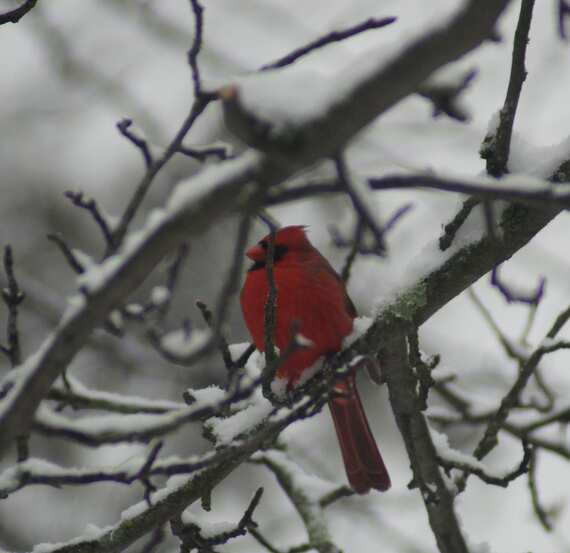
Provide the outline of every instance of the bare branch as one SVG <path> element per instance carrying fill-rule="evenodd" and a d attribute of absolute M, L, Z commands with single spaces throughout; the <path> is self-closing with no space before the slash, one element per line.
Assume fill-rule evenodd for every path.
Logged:
<path fill-rule="evenodd" d="M 461 122 L 465 122 L 469 119 L 468 115 L 458 103 L 458 98 L 467 88 L 471 83 L 477 74 L 477 70 L 469 70 L 458 83 L 451 85 L 426 84 L 422 85 L 418 92 L 419 95 L 430 100 L 433 104 L 433 116 L 437 117 L 442 114 L 444 114 L 451 118 Z"/>
<path fill-rule="evenodd" d="M 553 527 L 548 514 L 542 505 L 539 498 L 536 477 L 537 456 L 538 452 L 534 449 L 531 456 L 528 477 L 528 485 L 533 507 L 534 512 L 540 523 L 547 532 L 552 531 Z"/>
<path fill-rule="evenodd" d="M 391 24 L 398 19 L 395 17 L 387 17 L 381 19 L 371 18 L 359 24 L 341 31 L 334 31 L 317 39 L 277 60 L 263 66 L 259 69 L 262 71 L 280 68 L 294 63 L 300 58 L 316 50 L 334 42 L 338 42 L 367 31 L 384 27 Z"/>
<path fill-rule="evenodd" d="M 505 475 L 500 477 L 491 475 L 479 467 L 466 463 L 461 463 L 454 460 L 445 459 L 438 456 L 438 461 L 445 471 L 449 474 L 452 469 L 460 470 L 466 475 L 475 475 L 483 481 L 488 484 L 506 488 L 513 481 L 524 474 L 528 474 L 530 465 L 533 454 L 533 448 L 531 448 L 525 439 L 522 443 L 523 449 L 523 457 L 518 467 Z"/>
<path fill-rule="evenodd" d="M 493 268 L 491 275 L 491 284 L 498 289 L 508 303 L 522 303 L 537 306 L 541 300 L 544 294 L 546 279 L 542 276 L 534 292 L 530 293 L 524 293 L 518 292 L 501 280 L 499 274 L 499 267 L 497 266 Z"/>
<path fill-rule="evenodd" d="M 18 23 L 20 19 L 30 11 L 36 4 L 38 0 L 24 0 L 24 2 L 18 7 L 1 14 L 0 15 L 0 25 L 8 23 Z"/>
<path fill-rule="evenodd" d="M 199 524 L 191 522 L 182 522 L 182 520 L 173 520 L 171 524 L 174 535 L 178 537 L 182 543 L 184 547 L 191 551 L 195 548 L 201 552 L 211 551 L 213 546 L 225 544 L 235 538 L 246 535 L 252 527 L 256 529 L 257 525 L 253 520 L 253 514 L 261 499 L 263 492 L 263 488 L 259 487 L 255 493 L 239 522 L 235 526 L 232 530 L 221 532 L 213 536 L 202 537 Z"/>
<path fill-rule="evenodd" d="M 81 192 L 66 191 L 65 196 L 76 206 L 86 210 L 89 212 L 101 231 L 107 245 L 112 242 L 112 234 L 111 225 L 108 220 L 99 207 L 99 206 L 93 197 L 87 197 Z"/>
<path fill-rule="evenodd" d="M 484 435 L 475 448 L 474 455 L 477 459 L 483 459 L 498 443 L 497 435 L 499 431 L 504 424 L 508 416 L 510 411 L 519 401 L 520 395 L 546 351 L 540 345 L 528 358 L 521 368 L 518 377 L 502 400 L 500 405 L 496 412 L 490 419 L 487 424 Z M 558 332 L 570 317 L 570 307 L 562 313 L 558 317 L 547 334 L 546 338 L 552 340 Z M 464 488 L 467 475 L 465 475 L 459 485 L 460 489 Z"/>
<path fill-rule="evenodd" d="M 143 157 L 145 164 L 148 170 L 153 164 L 154 160 L 151 152 L 146 140 L 132 129 L 131 127 L 133 122 L 131 119 L 123 118 L 117 125 L 119 132 L 129 140 L 134 145 L 139 149 Z"/>
<path fill-rule="evenodd" d="M 420 489 L 430 524 L 440 551 L 444 553 L 466 553 L 468 548 L 462 533 L 454 508 L 454 498 L 440 474 L 437 454 L 415 393 L 416 379 L 409 364 L 405 336 L 411 330 L 407 321 L 385 313 L 382 322 L 385 329 L 390 328 L 389 334 L 385 334 L 379 352 L 379 356 L 390 394 L 390 400 L 397 423 L 404 440 L 413 471 L 413 486 Z"/>
<path fill-rule="evenodd" d="M 334 160 L 335 166 L 339 181 L 349 197 L 358 216 L 362 221 L 365 228 L 369 229 L 374 238 L 375 244 L 373 249 L 377 255 L 384 256 L 386 251 L 386 246 L 384 236 L 384 229 L 377 222 L 374 216 L 370 211 L 366 203 L 351 183 L 350 178 L 346 164 L 342 155 L 337 155 Z"/>
<path fill-rule="evenodd" d="M 82 264 L 77 257 L 73 251 L 69 246 L 61 234 L 48 234 L 47 237 L 50 241 L 57 245 L 64 257 L 67 262 L 75 273 L 82 274 L 85 270 Z"/>
<path fill-rule="evenodd" d="M 235 157 L 233 153 L 230 145 L 225 145 L 213 146 L 189 147 L 182 145 L 179 146 L 178 152 L 186 156 L 201 162 L 204 162 L 211 158 L 217 158 L 220 162 Z"/>
<path fill-rule="evenodd" d="M 266 271 L 268 282 L 268 294 L 265 302 L 264 313 L 264 342 L 265 364 L 263 372 L 263 395 L 269 399 L 273 399 L 273 394 L 271 388 L 278 366 L 278 357 L 275 350 L 274 341 L 276 325 L 277 290 L 275 282 L 273 269 L 275 254 L 275 234 L 276 230 L 274 226 L 270 225 L 269 239 L 267 243 L 265 262 Z"/>
<path fill-rule="evenodd" d="M 8 358 L 12 367 L 15 367 L 21 363 L 21 352 L 18 322 L 19 307 L 25 298 L 24 292 L 20 289 L 14 273 L 14 262 L 11 246 L 6 246 L 4 250 L 4 270 L 6 274 L 7 282 L 7 287 L 2 289 L 2 297 L 8 309 L 8 319 L 6 331 L 7 341 L 7 345 L 0 345 L 0 351 L 5 354 Z"/>
<path fill-rule="evenodd" d="M 487 173 L 495 177 L 500 177 L 508 171 L 508 163 L 512 132 L 514 121 L 523 84 L 527 74 L 525 66 L 525 60 L 533 8 L 535 0 L 522 0 L 514 41 L 510 77 L 505 100 L 499 115 L 499 122 L 495 132 L 485 137 L 481 150 L 481 157 L 487 160 Z"/>

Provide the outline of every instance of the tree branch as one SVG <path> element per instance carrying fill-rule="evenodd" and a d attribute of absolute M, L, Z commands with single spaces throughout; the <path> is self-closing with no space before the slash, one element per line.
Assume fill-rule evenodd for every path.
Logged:
<path fill-rule="evenodd" d="M 388 17 L 380 19 L 371 18 L 361 23 L 349 28 L 339 31 L 334 31 L 317 39 L 277 60 L 263 66 L 259 69 L 262 71 L 280 68 L 294 63 L 300 58 L 315 50 L 323 47 L 334 42 L 339 42 L 356 35 L 367 31 L 384 27 L 395 22 L 397 18 L 393 17 Z"/>
<path fill-rule="evenodd" d="M 0 25 L 8 23 L 18 23 L 20 19 L 30 11 L 36 4 L 38 0 L 25 0 L 21 5 L 7 12 L 0 14 Z"/>
<path fill-rule="evenodd" d="M 392 408 L 400 431 L 403 437 L 413 471 L 413 486 L 418 487 L 422 495 L 430 524 L 441 553 L 466 553 L 468 549 L 454 510 L 454 497 L 447 487 L 439 471 L 438 457 L 416 395 L 416 378 L 409 364 L 405 335 L 410 333 L 410 322 L 390 315 L 382 317 L 383 330 L 390 332 L 384 333 L 379 348 L 379 358 L 388 387 Z"/>
<path fill-rule="evenodd" d="M 499 122 L 495 132 L 485 137 L 481 150 L 481 157 L 487 160 L 487 173 L 498 178 L 508 171 L 507 167 L 511 142 L 512 131 L 517 108 L 523 84 L 526 78 L 525 58 L 534 4 L 534 0 L 522 0 L 514 41 L 510 77 L 505 100 L 502 108 L 499 113 Z"/>

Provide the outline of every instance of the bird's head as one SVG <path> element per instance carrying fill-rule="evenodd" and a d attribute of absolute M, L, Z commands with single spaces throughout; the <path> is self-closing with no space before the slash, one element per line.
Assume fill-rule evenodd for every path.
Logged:
<path fill-rule="evenodd" d="M 298 225 L 283 227 L 275 232 L 274 241 L 274 263 L 276 263 L 289 253 L 309 251 L 313 248 L 306 235 L 305 226 Z M 246 251 L 246 256 L 255 262 L 250 271 L 265 267 L 270 238 L 272 234 L 268 234 L 257 243 Z"/>

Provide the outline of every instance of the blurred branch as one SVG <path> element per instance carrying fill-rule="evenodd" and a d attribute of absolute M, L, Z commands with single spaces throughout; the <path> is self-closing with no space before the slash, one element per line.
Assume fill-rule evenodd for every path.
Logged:
<path fill-rule="evenodd" d="M 48 234 L 47 239 L 54 243 L 59 249 L 63 255 L 65 259 L 69 265 L 76 274 L 82 274 L 85 270 L 82 263 L 79 260 L 72 249 L 67 243 L 61 234 Z"/>
<path fill-rule="evenodd" d="M 435 117 L 444 114 L 451 118 L 461 122 L 468 121 L 468 115 L 460 105 L 458 99 L 471 83 L 477 74 L 477 70 L 469 70 L 457 83 L 449 84 L 427 83 L 421 86 L 418 92 L 419 95 L 431 101 L 433 105 L 433 116 Z"/>
<path fill-rule="evenodd" d="M 566 20 L 570 15 L 570 5 L 567 0 L 558 0 L 558 23 L 559 35 L 563 40 L 567 40 L 566 24 Z"/>
<path fill-rule="evenodd" d="M 203 162 L 211 158 L 217 158 L 218 161 L 223 161 L 235 157 L 232 148 L 231 144 L 217 143 L 215 145 L 205 146 L 199 146 L 189 147 L 182 145 L 179 146 L 178 152 L 186 156 L 201 162 Z"/>
<path fill-rule="evenodd" d="M 6 355 L 12 367 L 15 367 L 21 363 L 21 351 L 18 324 L 19 307 L 25 298 L 24 292 L 20 289 L 14 273 L 14 263 L 12 250 L 11 246 L 6 246 L 4 250 L 3 264 L 7 280 L 7 287 L 2 289 L 2 297 L 8 309 L 8 318 L 6 331 L 7 341 L 7 345 L 0 345 L 0 351 Z"/>
<path fill-rule="evenodd" d="M 374 238 L 375 244 L 373 249 L 376 254 L 382 256 L 386 254 L 386 246 L 384 236 L 384 230 L 376 220 L 368 207 L 367 203 L 361 196 L 351 181 L 343 155 L 339 154 L 334 159 L 335 169 L 337 173 L 338 179 L 342 187 L 351 200 L 354 209 L 357 215 L 362 222 L 365 228 L 369 230 Z"/>
<path fill-rule="evenodd" d="M 499 407 L 494 415 L 488 423 L 484 435 L 479 442 L 474 452 L 474 456 L 478 459 L 482 459 L 498 444 L 497 435 L 501 427 L 506 420 L 512 407 L 518 403 L 520 395 L 544 354 L 547 352 L 543 346 L 539 346 L 529 357 L 527 361 L 523 364 L 516 380 L 508 392 L 503 398 Z M 559 315 L 546 336 L 547 339 L 552 340 L 570 317 L 570 307 Z"/>
<path fill-rule="evenodd" d="M 123 394 L 101 391 L 87 388 L 77 380 L 68 375 L 66 375 L 66 385 L 56 383 L 50 390 L 48 399 L 58 402 L 60 407 L 69 406 L 76 410 L 80 409 L 99 410 L 115 413 L 130 414 L 158 414 L 176 411 L 184 407 L 184 403 L 127 396 Z"/>
<path fill-rule="evenodd" d="M 523 439 L 523 457 L 518 467 L 505 475 L 500 477 L 489 474 L 481 468 L 468 463 L 463 463 L 453 460 L 443 458 L 438 456 L 439 463 L 449 476 L 451 470 L 454 469 L 462 471 L 464 475 L 474 475 L 481 479 L 485 483 L 505 488 L 513 481 L 524 474 L 528 473 L 533 454 L 533 450 L 529 445 L 527 441 Z"/>
<path fill-rule="evenodd" d="M 310 497 L 300 482 L 296 481 L 295 472 L 288 466 L 293 462 L 282 458 L 286 454 L 282 452 L 271 451 L 256 454 L 252 461 L 265 465 L 273 474 L 295 508 L 303 522 L 308 536 L 307 550 L 315 550 L 321 553 L 340 553 L 339 549 L 333 542 L 322 512 L 321 504 Z M 295 470 L 300 470 L 297 466 Z"/>
<path fill-rule="evenodd" d="M 183 521 L 181 517 L 171 520 L 171 526 L 174 534 L 181 542 L 183 550 L 189 552 L 195 549 L 201 552 L 212 551 L 213 546 L 225 544 L 235 538 L 246 535 L 251 528 L 256 528 L 257 524 L 253 520 L 253 514 L 261 499 L 264 489 L 258 488 L 240 520 L 233 529 L 220 532 L 214 535 L 202 536 L 199 524 L 192 522 Z"/>
<path fill-rule="evenodd" d="M 185 240 L 195 239 L 218 218 L 243 209 L 254 193 L 243 184 L 254 181 L 253 190 L 281 182 L 300 167 L 338 152 L 353 135 L 375 117 L 415 90 L 435 69 L 478 46 L 489 34 L 491 28 L 507 4 L 506 0 L 489 2 L 484 11 L 476 1 L 470 0 L 446 26 L 431 28 L 389 63 L 382 62 L 379 69 L 357 85 L 347 99 L 333 107 L 318 124 L 305 128 L 308 134 L 303 151 L 294 156 L 279 155 L 277 159 L 249 151 L 239 158 L 203 172 L 198 177 L 187 182 L 172 195 L 160 217 L 153 217 L 127 250 L 99 265 L 94 275 L 86 274 L 86 297 L 80 297 L 66 313 L 56 332 L 47 338 L 20 377 L 10 375 L 1 383 L 4 395 L 0 408 L 0 420 L 3 430 L 0 436 L 0 446 L 2 450 L 30 427 L 36 409 L 58 375 L 63 371 L 86 341 L 93 329 L 102 323 L 116 304 L 122 302 L 164 256 Z M 491 249 L 484 240 L 470 244 L 462 260 L 452 257 L 430 275 L 428 280 L 419 284 L 424 291 L 422 302 L 413 308 L 414 322 L 423 322 L 440 307 L 500 259 L 510 256 L 552 219 L 557 211 L 528 210 L 521 213 L 519 206 L 506 209 L 503 218 L 504 241 Z M 116 529 L 112 536 L 103 533 L 91 551 L 97 553 L 97 546 L 108 552 L 137 538 L 169 519 L 198 492 L 200 496 L 234 468 L 249 452 L 247 447 L 226 464 L 208 473 L 212 479 L 176 496 L 180 501 L 173 501 L 163 510 L 160 519 L 149 525 L 144 513 L 125 522 L 128 528 Z M 343 355 L 350 357 L 364 348 L 373 351 L 380 342 L 374 334 L 382 324 L 378 323 Z M 132 217 L 124 220 L 122 229 L 125 233 Z M 442 270 L 447 278 L 439 279 Z"/>
<path fill-rule="evenodd" d="M 194 86 L 194 100 L 188 115 L 175 136 L 161 156 L 153 161 L 145 141 L 136 140 L 135 144 L 137 148 L 141 149 L 147 167 L 147 171 L 139 183 L 132 197 L 124 211 L 117 226 L 112 233 L 112 239 L 106 253 L 106 258 L 117 251 L 122 244 L 129 227 L 145 197 L 156 175 L 170 160 L 176 153 L 184 149 L 183 141 L 195 122 L 213 100 L 217 99 L 216 94 L 202 92 L 198 61 L 198 56 L 202 47 L 203 19 L 203 9 L 198 0 L 190 0 L 191 5 L 194 16 L 194 38 L 188 54 L 188 59 L 191 69 Z"/>
<path fill-rule="evenodd" d="M 485 137 L 480 152 L 481 157 L 487 160 L 487 173 L 494 177 L 501 177 L 507 170 L 514 121 L 523 84 L 527 74 L 525 66 L 526 51 L 534 4 L 534 0 L 522 0 L 520 13 L 514 39 L 510 76 L 505 100 L 503 106 L 498 115 L 499 119 L 496 130 Z M 469 198 L 464 202 L 462 207 L 453 220 L 444 227 L 444 234 L 440 239 L 440 248 L 443 252 L 450 246 L 456 234 L 475 206 L 480 202 L 474 198 Z M 488 203 L 485 211 L 489 213 Z M 492 230 L 493 226 L 487 225 Z"/>
<path fill-rule="evenodd" d="M 0 25 L 8 23 L 18 23 L 20 19 L 28 13 L 36 4 L 38 0 L 25 0 L 21 5 L 16 8 L 0 14 Z"/>
<path fill-rule="evenodd" d="M 502 200 L 515 201 L 536 206 L 557 206 L 561 208 L 570 208 L 570 193 L 564 186 L 554 184 L 555 172 L 547 179 L 550 183 L 537 181 L 530 187 L 526 183 L 516 184 L 516 177 L 512 177 L 508 182 L 491 180 L 487 178 L 475 179 L 470 182 L 429 175 L 390 175 L 382 177 L 369 179 L 369 185 L 374 190 L 404 189 L 411 188 L 426 188 L 466 194 L 478 197 L 475 199 Z M 471 198 L 467 202 L 475 201 Z"/>
<path fill-rule="evenodd" d="M 163 133 L 161 122 L 154 118 L 144 103 L 140 102 L 136 94 L 132 94 L 124 79 L 120 79 L 113 75 L 109 75 L 102 69 L 94 58 L 82 59 L 76 52 L 76 43 L 74 38 L 67 35 L 61 26 L 51 22 L 41 5 L 37 5 L 30 20 L 34 37 L 38 38 L 42 52 L 47 55 L 50 67 L 54 75 L 62 80 L 65 86 L 74 86 L 81 90 L 87 89 L 90 98 L 93 94 L 98 94 L 114 105 L 116 110 L 133 114 L 133 118 L 141 123 L 153 136 L 162 137 Z M 64 107 L 69 112 L 69 105 Z"/>
<path fill-rule="evenodd" d="M 334 31 L 317 39 L 277 60 L 263 66 L 259 69 L 262 71 L 280 68 L 294 63 L 300 58 L 318 49 L 335 42 L 339 42 L 366 31 L 381 28 L 391 24 L 398 19 L 395 17 L 387 17 L 381 19 L 371 18 L 359 24 L 341 31 Z"/>
<path fill-rule="evenodd" d="M 85 210 L 90 214 L 95 222 L 98 226 L 102 234 L 107 245 L 111 243 L 112 239 L 112 223 L 100 207 L 94 198 L 87 196 L 87 198 L 83 192 L 66 191 L 64 195 L 76 206 Z"/>
<path fill-rule="evenodd" d="M 530 461 L 530 465 L 528 475 L 528 485 L 534 512 L 538 520 L 545 530 L 549 532 L 552 531 L 553 527 L 548 514 L 542 505 L 539 498 L 536 477 L 537 451 L 533 449 Z"/>
<path fill-rule="evenodd" d="M 122 135 L 130 141 L 133 145 L 139 149 L 143 157 L 147 170 L 153 165 L 154 160 L 147 141 L 135 131 L 131 128 L 133 123 L 132 119 L 125 118 L 117 123 L 117 128 Z"/>
<path fill-rule="evenodd" d="M 278 356 L 276 352 L 274 342 L 276 327 L 276 322 L 277 290 L 273 273 L 275 254 L 275 235 L 276 231 L 275 227 L 268 223 L 270 231 L 266 249 L 265 264 L 268 283 L 268 292 L 264 307 L 264 343 L 265 365 L 263 370 L 262 379 L 263 392 L 265 397 L 271 400 L 274 398 L 271 388 L 278 366 Z"/>
<path fill-rule="evenodd" d="M 119 522 L 106 528 L 97 537 L 87 536 L 78 538 L 58 544 L 52 549 L 52 553 L 82 553 L 88 548 L 90 553 L 102 553 L 117 552 L 125 549 L 141 537 L 174 518 L 195 501 L 199 500 L 264 444 L 273 441 L 281 431 L 291 424 L 315 413 L 326 403 L 326 399 L 316 396 L 312 399 L 304 398 L 290 411 L 284 415 L 280 414 L 261 425 L 258 430 L 240 442 L 239 446 L 230 446 L 214 454 L 215 459 L 205 460 L 206 468 L 177 487 L 160 490 L 160 496 L 153 498 L 152 506 L 145 503 L 139 505 L 134 514 L 123 516 Z M 157 461 L 152 470 L 158 470 L 160 461 Z"/>

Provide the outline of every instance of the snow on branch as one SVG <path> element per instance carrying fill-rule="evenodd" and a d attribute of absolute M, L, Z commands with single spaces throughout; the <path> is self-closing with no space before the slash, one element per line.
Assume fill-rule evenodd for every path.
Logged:
<path fill-rule="evenodd" d="M 179 410 L 186 406 L 182 403 L 173 401 L 152 399 L 124 395 L 119 393 L 109 392 L 88 388 L 77 379 L 67 374 L 64 382 L 57 382 L 49 392 L 48 398 L 57 401 L 60 406 L 68 405 L 76 409 L 85 409 L 100 410 L 117 413 L 130 414 L 145 413 L 156 414 Z"/>
<path fill-rule="evenodd" d="M 243 185 L 257 177 L 257 182 L 277 184 L 298 168 L 339 151 L 344 144 L 368 123 L 418 87 L 436 69 L 473 49 L 488 37 L 489 31 L 508 3 L 508 0 L 494 0 L 482 11 L 477 2 L 471 0 L 450 20 L 428 30 L 387 63 L 370 69 L 348 96 L 333 106 L 324 103 L 320 119 L 307 121 L 301 131 L 304 136 L 302 152 L 296 151 L 294 158 L 287 154 L 290 145 L 272 153 L 279 159 L 287 158 L 287 165 L 277 164 L 270 157 L 248 152 L 239 158 L 205 170 L 201 174 L 178 187 L 164 209 L 152 214 L 144 230 L 133 234 L 124 245 L 123 240 L 130 222 L 154 176 L 178 148 L 189 127 L 206 106 L 200 105 L 190 115 L 165 155 L 146 174 L 114 233 L 114 244 L 109 254 L 116 253 L 117 244 L 123 244 L 121 252 L 110 256 L 100 265 L 84 273 L 84 294 L 64 316 L 56 332 L 46 340 L 39 353 L 6 380 L 0 386 L 4 398 L 0 407 L 0 423 L 4 427 L 0 439 L 1 451 L 18 435 L 25 433 L 31 423 L 35 409 L 57 376 L 70 362 L 96 326 L 101 325 L 117 302 L 124 299 L 162 258 L 184 240 L 198 235 L 213 221 L 242 207 L 254 196 L 255 189 L 244 189 Z M 225 113 L 231 127 L 240 134 L 239 127 L 230 122 L 235 116 L 243 122 L 234 94 L 226 97 Z"/>
<path fill-rule="evenodd" d="M 226 86 L 220 93 L 224 104 L 224 114 L 227 126 L 248 144 L 283 158 L 289 162 L 303 165 L 338 151 L 358 132 L 379 115 L 408 95 L 417 91 L 435 70 L 469 52 L 487 39 L 496 21 L 508 4 L 508 0 L 495 0 L 487 4 L 485 11 L 473 0 L 468 2 L 450 18 L 437 24 L 408 43 L 386 61 L 385 52 L 372 52 L 364 59 L 355 60 L 333 75 L 320 75 L 299 64 L 246 77 L 234 84 Z M 308 79 L 313 83 L 309 90 L 305 85 Z"/>
<path fill-rule="evenodd" d="M 263 464 L 272 472 L 297 511 L 305 526 L 309 543 L 300 546 L 308 550 L 313 549 L 321 553 L 339 553 L 340 549 L 334 544 L 322 511 L 321 498 L 339 487 L 331 483 L 321 481 L 316 477 L 307 475 L 291 460 L 281 451 L 270 450 L 256 453 L 252 458 L 252 462 Z"/>
<path fill-rule="evenodd" d="M 166 486 L 149 495 L 150 501 L 142 501 L 130 507 L 122 513 L 121 520 L 114 524 L 103 529 L 94 535 L 86 535 L 59 544 L 41 544 L 35 548 L 34 552 L 51 553 L 81 553 L 87 549 L 92 553 L 104 553 L 123 550 L 154 528 L 161 526 L 180 514 L 183 510 L 206 494 L 220 481 L 246 460 L 265 443 L 272 441 L 289 425 L 318 412 L 326 402 L 326 396 L 316 393 L 310 398 L 303 398 L 289 410 L 271 417 L 252 434 L 239 443 L 223 449 L 211 456 L 204 459 L 204 469 L 189 477 L 178 476 L 170 479 Z M 14 474 L 7 473 L 6 481 L 14 486 Z M 150 472 L 161 466 L 158 459 Z M 13 479 L 10 483 L 9 476 Z"/>
<path fill-rule="evenodd" d="M 84 344 L 94 328 L 104 323 L 108 315 L 119 300 L 125 300 L 133 289 L 144 280 L 148 273 L 165 255 L 191 236 L 195 236 L 204 231 L 212 219 L 228 213 L 236 208 L 235 196 L 259 169 L 262 158 L 254 152 L 249 152 L 240 158 L 205 170 L 198 176 L 183 182 L 177 187 L 164 209 L 152 213 L 145 227 L 137 233 L 133 233 L 120 254 L 115 255 L 100 264 L 89 268 L 82 276 L 84 293 L 73 300 L 53 334 L 46 339 L 40 349 L 6 377 L 0 385 L 0 423 L 4 431 L 0 434 L 0 451 L 10 444 L 14 437 L 27 431 L 40 400 L 47 396 L 51 384 Z"/>

